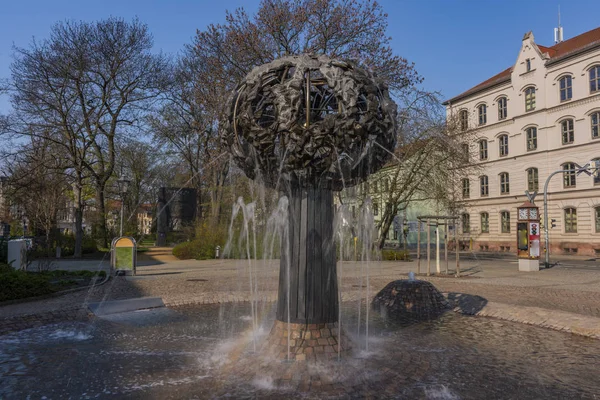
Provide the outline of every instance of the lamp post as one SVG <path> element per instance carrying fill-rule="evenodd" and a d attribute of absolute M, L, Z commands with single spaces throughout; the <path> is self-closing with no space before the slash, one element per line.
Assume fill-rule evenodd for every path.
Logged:
<path fill-rule="evenodd" d="M 125 196 L 127 192 L 130 181 L 123 177 L 117 181 L 120 197 L 121 195 L 121 201 L 120 222 L 120 232 L 119 236 L 123 236 L 123 222 L 124 206 L 124 202 Z"/>

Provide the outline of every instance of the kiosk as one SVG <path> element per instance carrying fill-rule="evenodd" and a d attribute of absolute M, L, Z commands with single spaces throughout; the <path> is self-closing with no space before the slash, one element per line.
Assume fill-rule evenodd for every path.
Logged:
<path fill-rule="evenodd" d="M 540 243 L 540 225 L 539 210 L 536 205 L 528 201 L 518 207 L 517 238 L 517 243 L 519 267 L 519 271 L 539 271 Z"/>

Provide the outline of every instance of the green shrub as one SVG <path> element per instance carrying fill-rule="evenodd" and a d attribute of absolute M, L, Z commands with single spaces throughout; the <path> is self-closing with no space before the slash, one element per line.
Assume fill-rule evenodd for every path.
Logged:
<path fill-rule="evenodd" d="M 211 259 L 215 257 L 215 247 L 220 246 L 222 250 L 226 241 L 224 227 L 209 228 L 207 224 L 201 224 L 196 228 L 195 237 L 193 240 L 181 243 L 177 245 L 173 248 L 173 255 L 180 259 L 196 259 L 198 260 Z"/>
<path fill-rule="evenodd" d="M 0 274 L 0 301 L 10 300 L 38 296 L 48 294 L 53 292 L 48 276 L 22 271 L 13 270 L 7 271 L 3 268 Z"/>
<path fill-rule="evenodd" d="M 409 252 L 405 250 L 395 250 L 391 249 L 389 250 L 382 250 L 382 259 L 388 261 L 394 260 L 403 261 L 411 261 L 411 258 Z"/>

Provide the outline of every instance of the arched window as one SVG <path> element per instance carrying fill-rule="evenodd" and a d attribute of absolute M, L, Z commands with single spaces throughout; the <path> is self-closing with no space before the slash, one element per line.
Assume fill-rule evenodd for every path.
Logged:
<path fill-rule="evenodd" d="M 478 107 L 478 117 L 479 125 L 485 125 L 487 121 L 487 106 L 484 104 L 483 104 Z"/>
<path fill-rule="evenodd" d="M 374 216 L 377 216 L 378 214 L 379 209 L 378 204 L 377 202 L 373 202 L 372 205 L 373 203 L 373 212 Z"/>
<path fill-rule="evenodd" d="M 597 92 L 595 91 L 600 91 L 600 65 L 596 65 L 589 70 L 590 86 L 590 93 Z"/>
<path fill-rule="evenodd" d="M 538 169 L 536 168 L 531 168 L 527 169 L 527 181 L 528 191 L 531 192 L 538 191 L 539 187 L 538 182 Z"/>
<path fill-rule="evenodd" d="M 501 218 L 501 232 L 504 233 L 510 233 L 510 212 L 508 211 L 502 211 L 500 216 Z"/>
<path fill-rule="evenodd" d="M 480 177 L 480 192 L 481 196 L 488 196 L 489 194 L 489 183 L 488 176 L 484 176 L 486 175 Z"/>
<path fill-rule="evenodd" d="M 465 198 L 469 198 L 470 196 L 470 183 L 468 178 L 464 178 L 462 181 L 462 197 Z"/>
<path fill-rule="evenodd" d="M 499 152 L 500 156 L 504 156 L 508 155 L 509 151 L 508 144 L 508 135 L 504 134 L 506 135 L 503 135 L 499 136 Z"/>
<path fill-rule="evenodd" d="M 572 144 L 574 141 L 574 123 L 573 119 L 566 119 L 561 122 L 562 143 L 563 145 L 568 144 Z"/>
<path fill-rule="evenodd" d="M 563 173 L 563 184 L 564 188 L 569 188 L 576 187 L 576 168 L 574 163 L 569 162 L 562 165 L 562 169 L 566 171 L 564 172 Z"/>
<path fill-rule="evenodd" d="M 498 99 L 498 119 L 501 120 L 506 118 L 507 116 L 507 99 L 506 97 L 502 97 Z"/>
<path fill-rule="evenodd" d="M 470 231 L 470 216 L 468 213 L 464 213 L 463 215 L 462 213 L 462 232 L 465 233 L 469 233 Z"/>
<path fill-rule="evenodd" d="M 487 140 L 483 139 L 484 140 L 479 141 L 479 150 L 480 160 L 487 160 L 488 156 L 488 144 Z"/>
<path fill-rule="evenodd" d="M 572 99 L 572 77 L 569 75 L 562 77 L 559 82 L 560 86 L 560 102 L 570 100 Z"/>
<path fill-rule="evenodd" d="M 466 110 L 461 110 L 459 115 L 460 119 L 460 126 L 462 131 L 466 131 L 468 128 L 468 111 Z"/>
<path fill-rule="evenodd" d="M 596 206 L 598 207 L 595 207 L 595 231 L 596 233 L 600 233 L 600 206 Z"/>
<path fill-rule="evenodd" d="M 531 111 L 535 110 L 536 104 L 536 91 L 534 87 L 528 87 L 525 91 L 525 105 L 526 111 Z"/>
<path fill-rule="evenodd" d="M 503 194 L 509 194 L 510 192 L 509 179 L 509 173 L 505 172 L 499 174 L 500 178 L 500 193 Z"/>
<path fill-rule="evenodd" d="M 594 185 L 600 185 L 600 158 L 596 158 L 592 160 L 591 161 L 591 167 L 596 169 L 592 170 L 593 182 Z"/>
<path fill-rule="evenodd" d="M 484 233 L 489 233 L 489 215 L 487 212 L 483 212 L 480 214 L 481 218 L 481 232 Z"/>
<path fill-rule="evenodd" d="M 591 123 L 591 128 L 592 138 L 596 138 L 600 137 L 600 110 L 599 112 L 592 113 L 590 117 Z"/>
<path fill-rule="evenodd" d="M 565 232 L 566 233 L 577 233 L 577 212 L 575 208 L 573 208 L 569 207 L 564 209 Z"/>
<path fill-rule="evenodd" d="M 536 150 L 537 148 L 537 128 L 535 127 L 531 127 L 526 129 L 527 150 L 529 151 Z"/>

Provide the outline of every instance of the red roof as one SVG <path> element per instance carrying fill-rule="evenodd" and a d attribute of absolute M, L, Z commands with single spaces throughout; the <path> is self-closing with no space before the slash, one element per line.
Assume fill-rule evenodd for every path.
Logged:
<path fill-rule="evenodd" d="M 549 47 L 537 45 L 542 53 L 548 53 L 551 59 L 547 61 L 547 64 L 551 64 L 569 56 L 600 44 L 600 27 L 594 29 Z M 477 85 L 455 97 L 443 103 L 445 105 L 461 99 L 478 92 L 496 85 L 510 80 L 512 66 L 489 79 Z"/>

